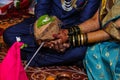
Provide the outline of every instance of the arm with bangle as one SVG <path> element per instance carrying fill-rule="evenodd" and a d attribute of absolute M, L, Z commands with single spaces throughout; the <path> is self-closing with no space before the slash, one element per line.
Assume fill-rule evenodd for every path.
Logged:
<path fill-rule="evenodd" d="M 70 44 L 74 46 L 76 42 L 77 45 L 75 46 L 85 45 L 89 43 L 94 43 L 102 41 L 104 41 L 110 38 L 110 37 L 105 31 L 101 30 L 100 31 L 100 27 L 98 17 L 98 12 L 99 14 L 98 10 L 95 15 L 90 19 L 77 26 L 73 26 L 73 27 L 67 30 L 66 29 L 66 33 L 67 33 L 69 37 L 69 42 L 72 43 Z"/>
<path fill-rule="evenodd" d="M 103 30 L 97 30 L 97 31 L 88 32 L 88 33 L 75 32 L 73 29 L 71 29 L 68 31 L 68 35 L 69 35 L 69 42 L 70 42 L 70 44 L 75 47 L 75 46 L 82 46 L 82 45 L 86 45 L 90 43 L 96 43 L 96 42 L 101 42 L 102 41 L 108 40 L 111 37 L 104 31 Z M 73 33 L 73 34 L 70 34 Z M 80 30 L 80 28 L 79 29 Z M 75 27 L 74 27 L 75 28 Z M 77 28 L 76 29 L 77 29 Z M 73 31 L 73 32 L 72 32 Z"/>
<path fill-rule="evenodd" d="M 98 11 L 92 18 L 77 26 L 74 26 L 69 29 L 63 29 L 59 32 L 61 33 L 57 35 L 57 40 L 53 41 L 52 42 L 52 46 L 49 46 L 57 50 L 64 51 L 71 46 L 77 47 L 78 46 L 86 45 L 91 43 L 95 43 L 111 39 L 111 35 L 106 32 L 105 29 L 100 29 L 99 26 L 100 28 L 98 17 Z M 117 20 L 113 23 L 117 25 L 118 26 L 114 26 L 118 28 L 120 25 L 120 19 Z M 60 49 L 59 46 L 61 46 L 62 44 L 62 48 L 63 48 L 65 49 Z"/>
<path fill-rule="evenodd" d="M 78 31 L 81 31 L 81 33 L 76 35 L 78 35 L 80 36 L 80 40 L 79 37 L 77 39 L 76 36 L 74 36 L 76 33 L 75 29 L 72 33 L 74 33 L 74 35 L 71 36 L 74 36 L 74 38 L 72 39 L 72 42 L 69 43 L 72 43 L 73 47 L 75 43 L 77 42 L 78 43 L 79 42 L 80 43 L 80 45 L 86 45 L 86 44 L 90 44 L 90 43 L 97 43 L 97 42 L 105 41 L 105 40 L 111 39 L 111 37 L 118 40 L 120 40 L 120 36 L 119 35 L 120 35 L 119 30 L 120 29 L 120 19 L 117 20 L 114 22 L 111 21 L 111 22 L 109 22 L 106 26 L 106 27 L 102 29 L 100 29 L 95 31 L 90 31 L 88 32 L 86 31 L 85 33 L 84 31 L 82 31 L 83 30 L 83 28 L 81 29 L 81 26 Z M 95 21 L 93 23 L 94 26 L 89 26 L 89 27 L 94 27 L 95 26 L 95 27 L 98 26 L 98 24 L 96 24 L 96 26 L 94 25 L 94 23 L 97 23 L 97 21 Z M 71 32 L 69 32 L 70 30 L 69 29 L 68 34 L 70 34 Z M 93 24 L 89 22 L 88 26 L 90 24 Z M 76 44 L 76 47 L 78 44 Z M 76 28 L 77 30 L 78 28 Z M 86 25 L 87 26 L 87 24 Z M 115 30 L 113 31 L 113 30 Z M 92 19 L 91 19 L 92 20 Z M 85 27 L 84 27 L 85 28 Z M 89 29 L 90 30 L 90 29 Z M 111 30 L 111 31 L 110 30 Z M 86 32 L 87 32 L 87 33 Z M 116 32 L 116 33 L 115 33 Z M 70 40 L 71 41 L 71 40 Z M 76 41 L 76 42 L 75 42 Z M 78 41 L 78 42 L 77 41 Z M 80 41 L 80 42 L 79 41 Z"/>

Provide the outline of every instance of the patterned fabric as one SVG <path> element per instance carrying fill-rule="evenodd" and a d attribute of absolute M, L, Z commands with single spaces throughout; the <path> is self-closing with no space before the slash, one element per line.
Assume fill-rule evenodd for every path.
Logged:
<path fill-rule="evenodd" d="M 84 60 L 85 65 L 89 80 L 120 80 L 120 57 L 119 59 L 120 55 L 120 43 L 113 41 L 106 41 L 108 42 L 103 42 L 89 46 Z M 103 18 L 102 23 L 103 27 L 108 27 L 104 24 L 106 24 L 112 20 L 113 20 L 117 19 L 120 13 L 117 9 L 119 8 L 120 10 L 120 0 L 114 0 L 114 4 L 105 17 Z M 112 0 L 107 0 L 107 2 L 108 2 Z"/>
<path fill-rule="evenodd" d="M 45 79 L 51 76 L 54 77 L 58 75 L 59 74 L 64 74 L 62 73 L 69 75 L 71 78 L 71 80 L 88 80 L 87 75 L 85 72 L 84 68 L 81 66 L 82 67 L 72 66 L 51 66 L 47 67 L 29 67 L 26 69 L 26 73 L 29 80 L 47 80 Z M 3 45 L 1 49 L 0 50 L 0 62 L 3 60 L 6 55 L 7 50 L 6 46 Z M 22 61 L 23 65 L 25 66 L 26 65 L 26 61 Z"/>
<path fill-rule="evenodd" d="M 87 52 L 86 54 L 85 61 L 84 59 L 86 66 L 86 68 L 89 80 L 119 80 L 120 78 L 119 73 L 120 75 L 120 65 L 117 64 L 120 64 L 120 59 L 119 61 L 120 53 L 120 46 L 119 46 L 120 44 L 113 42 L 104 42 L 102 43 L 96 44 L 92 46 L 89 47 Z"/>
<path fill-rule="evenodd" d="M 38 67 L 29 67 L 26 71 L 28 75 L 29 79 L 30 80 L 55 80 L 53 79 L 47 79 L 50 77 L 56 78 L 57 76 L 61 74 L 65 75 L 69 75 L 70 80 L 88 80 L 87 76 L 83 68 L 79 68 L 75 66 L 50 66 L 52 67 L 48 66 L 50 67 L 40 67 L 42 68 Z M 66 79 L 54 79 L 57 80 L 68 80 Z"/>

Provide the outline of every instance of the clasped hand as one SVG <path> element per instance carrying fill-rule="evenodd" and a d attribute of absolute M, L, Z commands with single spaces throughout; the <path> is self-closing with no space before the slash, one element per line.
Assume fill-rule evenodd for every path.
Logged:
<path fill-rule="evenodd" d="M 48 47 L 55 50 L 59 52 L 64 52 L 66 49 L 70 47 L 70 43 L 68 41 L 68 30 L 66 29 L 61 29 L 58 34 L 53 34 L 53 37 L 56 38 L 52 41 L 46 42 L 44 46 L 44 47 Z"/>
<path fill-rule="evenodd" d="M 55 50 L 59 52 L 63 52 L 70 47 L 70 44 L 68 40 L 68 30 L 66 29 L 61 29 L 58 34 L 53 34 L 54 38 L 56 38 L 52 41 L 46 42 L 44 46 L 44 47 L 48 47 Z M 120 28 L 120 19 L 119 19 L 115 21 L 116 26 L 117 24 L 116 28 Z"/>

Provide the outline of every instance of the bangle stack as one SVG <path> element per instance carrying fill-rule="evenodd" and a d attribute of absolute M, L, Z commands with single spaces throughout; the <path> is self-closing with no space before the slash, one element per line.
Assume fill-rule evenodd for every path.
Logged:
<path fill-rule="evenodd" d="M 72 46 L 76 47 L 77 46 L 86 45 L 88 41 L 88 38 L 86 33 L 81 33 L 80 28 L 77 26 L 75 26 L 73 27 L 69 29 L 68 28 L 69 41 Z"/>

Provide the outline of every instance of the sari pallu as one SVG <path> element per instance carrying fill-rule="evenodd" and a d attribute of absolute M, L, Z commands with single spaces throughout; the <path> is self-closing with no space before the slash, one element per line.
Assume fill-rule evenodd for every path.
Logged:
<path fill-rule="evenodd" d="M 108 41 L 102 42 L 92 45 L 88 47 L 86 55 L 84 61 L 83 61 L 88 75 L 88 79 L 91 80 L 120 80 L 120 57 L 119 59 L 120 55 L 120 47 L 119 38 L 120 36 L 115 34 L 119 34 L 120 30 L 114 27 L 113 29 L 111 27 L 107 26 L 111 21 L 114 21 L 118 19 L 119 17 L 120 19 L 120 0 L 114 0 L 114 5 L 110 8 L 112 9 L 108 9 L 108 13 L 106 15 L 102 20 L 102 27 L 105 28 L 105 31 L 109 34 L 110 34 L 113 39 L 118 41 Z M 108 31 L 106 30 L 107 28 L 111 28 L 112 29 L 108 29 L 112 31 Z M 108 5 L 109 4 L 105 5 L 108 6 Z M 111 34 L 115 33 L 114 34 L 114 35 Z M 115 30 L 116 32 L 113 31 Z M 102 11 L 104 11 L 103 9 Z M 104 8 L 105 10 L 105 7 Z"/>

